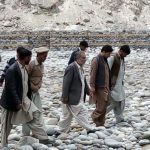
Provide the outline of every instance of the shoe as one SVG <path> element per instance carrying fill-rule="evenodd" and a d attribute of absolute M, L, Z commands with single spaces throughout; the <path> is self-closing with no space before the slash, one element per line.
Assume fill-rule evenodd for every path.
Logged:
<path fill-rule="evenodd" d="M 49 139 L 44 139 L 46 140 L 39 140 L 39 143 L 46 145 L 49 144 L 53 144 L 55 142 Z"/>
<path fill-rule="evenodd" d="M 61 133 L 57 131 L 55 131 L 53 135 L 54 135 L 55 138 L 57 138 Z"/>
<path fill-rule="evenodd" d="M 123 119 L 119 119 L 121 120 L 117 120 L 116 123 L 118 123 L 127 122 Z"/>
<path fill-rule="evenodd" d="M 89 130 L 88 129 L 87 134 L 92 133 L 94 133 L 98 130 L 94 129 L 93 130 Z"/>

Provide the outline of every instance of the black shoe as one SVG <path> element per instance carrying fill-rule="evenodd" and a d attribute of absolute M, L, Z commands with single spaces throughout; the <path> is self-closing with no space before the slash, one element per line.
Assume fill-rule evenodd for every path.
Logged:
<path fill-rule="evenodd" d="M 49 144 L 53 144 L 55 142 L 49 139 L 44 139 L 46 140 L 39 140 L 39 143 L 46 145 Z"/>
<path fill-rule="evenodd" d="M 92 133 L 94 133 L 98 130 L 95 129 L 87 131 L 87 134 Z"/>
<path fill-rule="evenodd" d="M 55 131 L 53 135 L 54 135 L 55 138 L 57 138 L 61 133 L 57 131 Z"/>
<path fill-rule="evenodd" d="M 118 123 L 127 122 L 123 119 L 119 120 L 117 120 L 116 123 Z"/>

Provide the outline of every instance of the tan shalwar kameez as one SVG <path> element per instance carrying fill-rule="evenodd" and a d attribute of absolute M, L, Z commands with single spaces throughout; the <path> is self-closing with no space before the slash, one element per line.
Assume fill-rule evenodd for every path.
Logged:
<path fill-rule="evenodd" d="M 95 91 L 92 98 L 95 102 L 96 108 L 91 115 L 92 118 L 97 127 L 99 126 L 103 126 L 105 122 L 106 109 L 108 104 L 109 92 L 109 69 L 108 65 L 104 60 L 103 62 L 105 66 L 105 83 L 104 87 L 98 88 L 95 87 L 95 80 L 98 67 L 98 63 L 96 58 L 94 58 L 91 65 L 90 82 L 90 86 L 95 88 Z"/>

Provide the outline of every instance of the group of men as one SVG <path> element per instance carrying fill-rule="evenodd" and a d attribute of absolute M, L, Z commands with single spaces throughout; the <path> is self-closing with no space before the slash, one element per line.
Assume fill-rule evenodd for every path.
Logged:
<path fill-rule="evenodd" d="M 124 107 L 125 103 L 125 95 L 123 85 L 125 66 L 124 62 L 124 58 L 130 53 L 130 49 L 128 45 L 123 45 L 118 52 L 113 53 L 113 49 L 110 45 L 106 45 L 102 47 L 101 52 L 97 56 L 93 58 L 91 65 L 90 78 L 90 83 L 87 82 L 84 73 L 83 67 L 86 61 L 86 51 L 88 47 L 88 43 L 85 41 L 81 41 L 79 47 L 72 53 L 63 77 L 62 95 L 61 99 L 62 103 L 62 108 L 63 116 L 59 122 L 59 131 L 55 134 L 58 135 L 63 132 L 70 132 L 70 126 L 73 116 L 79 124 L 84 128 L 87 129 L 87 133 L 91 133 L 95 132 L 97 127 L 102 126 L 104 126 L 106 113 L 113 109 L 115 114 L 117 123 L 124 121 L 123 114 Z M 8 61 L 0 80 L 0 86 L 2 86 L 5 78 L 5 83 L 1 98 L 0 103 L 2 109 L 1 122 L 1 143 L 2 147 L 8 146 L 8 137 L 11 131 L 12 125 L 22 124 L 22 132 L 24 136 L 30 136 L 30 131 L 32 131 L 32 136 L 38 139 L 40 143 L 46 144 L 53 143 L 48 138 L 48 136 L 45 130 L 44 121 L 42 115 L 42 105 L 39 93 L 39 89 L 41 88 L 44 69 L 43 63 L 46 59 L 48 54 L 49 49 L 45 47 L 34 48 L 37 54 L 35 59 L 31 61 L 32 53 L 31 51 L 22 47 L 17 47 L 17 57 L 13 58 Z M 89 120 L 88 113 L 84 105 L 86 95 L 89 95 L 90 101 L 94 102 L 96 107 L 91 116 L 93 121 L 96 126 L 90 125 Z"/>
<path fill-rule="evenodd" d="M 32 53 L 31 51 L 22 47 L 18 47 L 17 50 L 17 54 L 16 58 L 12 58 L 8 61 L 3 74 L 0 81 L 2 86 L 5 78 L 5 83 L 3 91 L 1 96 L 0 103 L 2 109 L 1 120 L 1 146 L 3 147 L 7 147 L 8 145 L 8 137 L 12 128 L 12 125 L 17 125 L 21 124 L 23 125 L 22 132 L 24 136 L 30 136 L 30 130 L 32 131 L 32 135 L 36 138 L 39 139 L 39 142 L 45 144 L 50 144 L 53 142 L 49 139 L 45 129 L 44 122 L 42 116 L 42 104 L 40 99 L 39 90 L 40 89 L 42 84 L 43 70 L 44 68 L 43 63 L 46 59 L 49 50 L 48 49 L 44 47 L 36 48 L 35 50 L 37 54 L 36 59 L 31 61 Z"/>
<path fill-rule="evenodd" d="M 81 41 L 79 47 L 72 53 L 65 72 L 63 80 L 62 95 L 62 103 L 63 117 L 59 123 L 60 130 L 63 132 L 67 132 L 70 130 L 70 126 L 73 116 L 79 124 L 84 128 L 87 129 L 87 133 L 92 133 L 97 130 L 99 126 L 104 126 L 105 122 L 105 117 L 107 113 L 113 110 L 116 118 L 116 124 L 124 121 L 123 113 L 125 105 L 125 100 L 124 83 L 123 85 L 125 70 L 125 65 L 124 58 L 130 54 L 130 46 L 126 45 L 121 46 L 117 52 L 113 52 L 112 46 L 108 45 L 103 46 L 100 53 L 92 59 L 91 66 L 90 75 L 90 79 L 89 86 L 84 75 L 83 67 L 86 61 L 86 52 L 89 44 L 85 41 Z M 84 105 L 86 95 L 89 95 L 90 99 L 90 103 L 95 103 L 95 110 L 92 112 L 91 117 L 96 126 L 92 126 L 89 122 L 88 113 Z"/>

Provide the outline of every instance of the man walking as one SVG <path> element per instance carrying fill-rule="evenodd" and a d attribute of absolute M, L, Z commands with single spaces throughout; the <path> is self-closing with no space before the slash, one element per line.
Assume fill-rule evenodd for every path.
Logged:
<path fill-rule="evenodd" d="M 1 128 L 1 141 L 2 147 L 3 147 L 7 146 L 8 142 L 8 140 L 7 139 L 10 133 L 13 124 L 17 124 L 15 125 L 27 123 L 30 128 L 31 129 L 34 136 L 40 140 L 40 142 L 45 144 L 50 143 L 50 142 L 41 122 L 39 122 L 39 120 L 41 113 L 31 100 L 29 99 L 31 95 L 30 92 L 28 84 L 28 75 L 26 70 L 25 65 L 28 65 L 31 59 L 31 55 L 32 55 L 31 51 L 28 50 L 22 47 L 19 52 L 18 55 L 18 59 L 14 64 L 10 66 L 6 73 L 4 90 L 3 90 L 0 102 L 1 107 L 2 105 Z"/>
<path fill-rule="evenodd" d="M 88 119 L 88 112 L 84 109 L 85 95 L 90 93 L 89 88 L 84 75 L 83 69 L 83 65 L 84 65 L 86 61 L 86 57 L 85 52 L 81 51 L 78 51 L 76 55 L 75 61 L 72 63 L 66 68 L 63 80 L 62 97 L 62 103 L 63 117 L 59 123 L 60 131 L 63 132 L 68 132 L 70 129 L 70 125 L 73 118 L 74 116 L 79 125 L 80 125 L 84 128 L 87 129 L 88 133 L 96 131 L 92 130 L 94 128 L 89 124 Z"/>
<path fill-rule="evenodd" d="M 99 126 L 103 126 L 105 122 L 105 118 L 106 110 L 108 102 L 108 100 L 110 89 L 110 74 L 109 67 L 107 61 L 107 59 L 110 55 L 113 50 L 111 46 L 110 45 L 106 45 L 102 47 L 101 52 L 99 55 L 93 58 L 91 66 L 90 81 L 91 90 L 93 94 L 92 95 L 92 99 L 95 103 L 96 104 L 96 108 L 93 112 L 91 116 L 93 120 L 97 127 Z"/>
<path fill-rule="evenodd" d="M 88 45 L 87 41 L 83 41 L 85 40 L 81 41 L 78 48 L 72 52 L 70 59 L 68 63 L 68 65 L 75 61 L 75 59 L 77 52 L 82 51 L 84 51 L 85 52 L 89 46 Z"/>
<path fill-rule="evenodd" d="M 37 54 L 36 58 L 30 62 L 28 66 L 27 67 L 29 77 L 31 88 L 31 93 L 32 91 L 31 98 L 32 101 L 40 111 L 42 113 L 42 103 L 40 98 L 39 89 L 41 88 L 42 84 L 42 80 L 44 72 L 44 67 L 43 63 L 46 59 L 48 54 L 49 49 L 46 47 L 38 47 L 40 48 L 35 48 L 35 50 Z M 22 130 L 23 135 L 29 136 L 30 134 L 30 128 L 26 125 L 28 124 L 24 124 Z M 41 117 L 39 121 L 44 123 L 44 121 L 42 117 L 42 114 L 41 116 Z"/>
<path fill-rule="evenodd" d="M 3 85 L 5 79 L 5 75 L 7 70 L 10 66 L 16 62 L 18 55 L 17 57 L 19 50 L 23 47 L 18 47 L 16 51 L 17 53 L 17 55 L 16 56 L 11 58 L 8 60 L 6 65 L 0 78 L 0 86 L 4 86 Z"/>
<path fill-rule="evenodd" d="M 130 54 L 130 47 L 127 45 L 123 45 L 118 52 L 112 54 L 112 55 L 108 60 L 109 65 L 111 72 L 111 104 L 108 106 L 107 111 L 108 112 L 112 110 L 113 109 L 116 119 L 116 123 L 118 123 L 124 121 L 123 113 L 125 105 L 125 94 L 123 82 L 124 78 L 125 70 L 125 65 L 124 58 L 128 55 Z"/>

